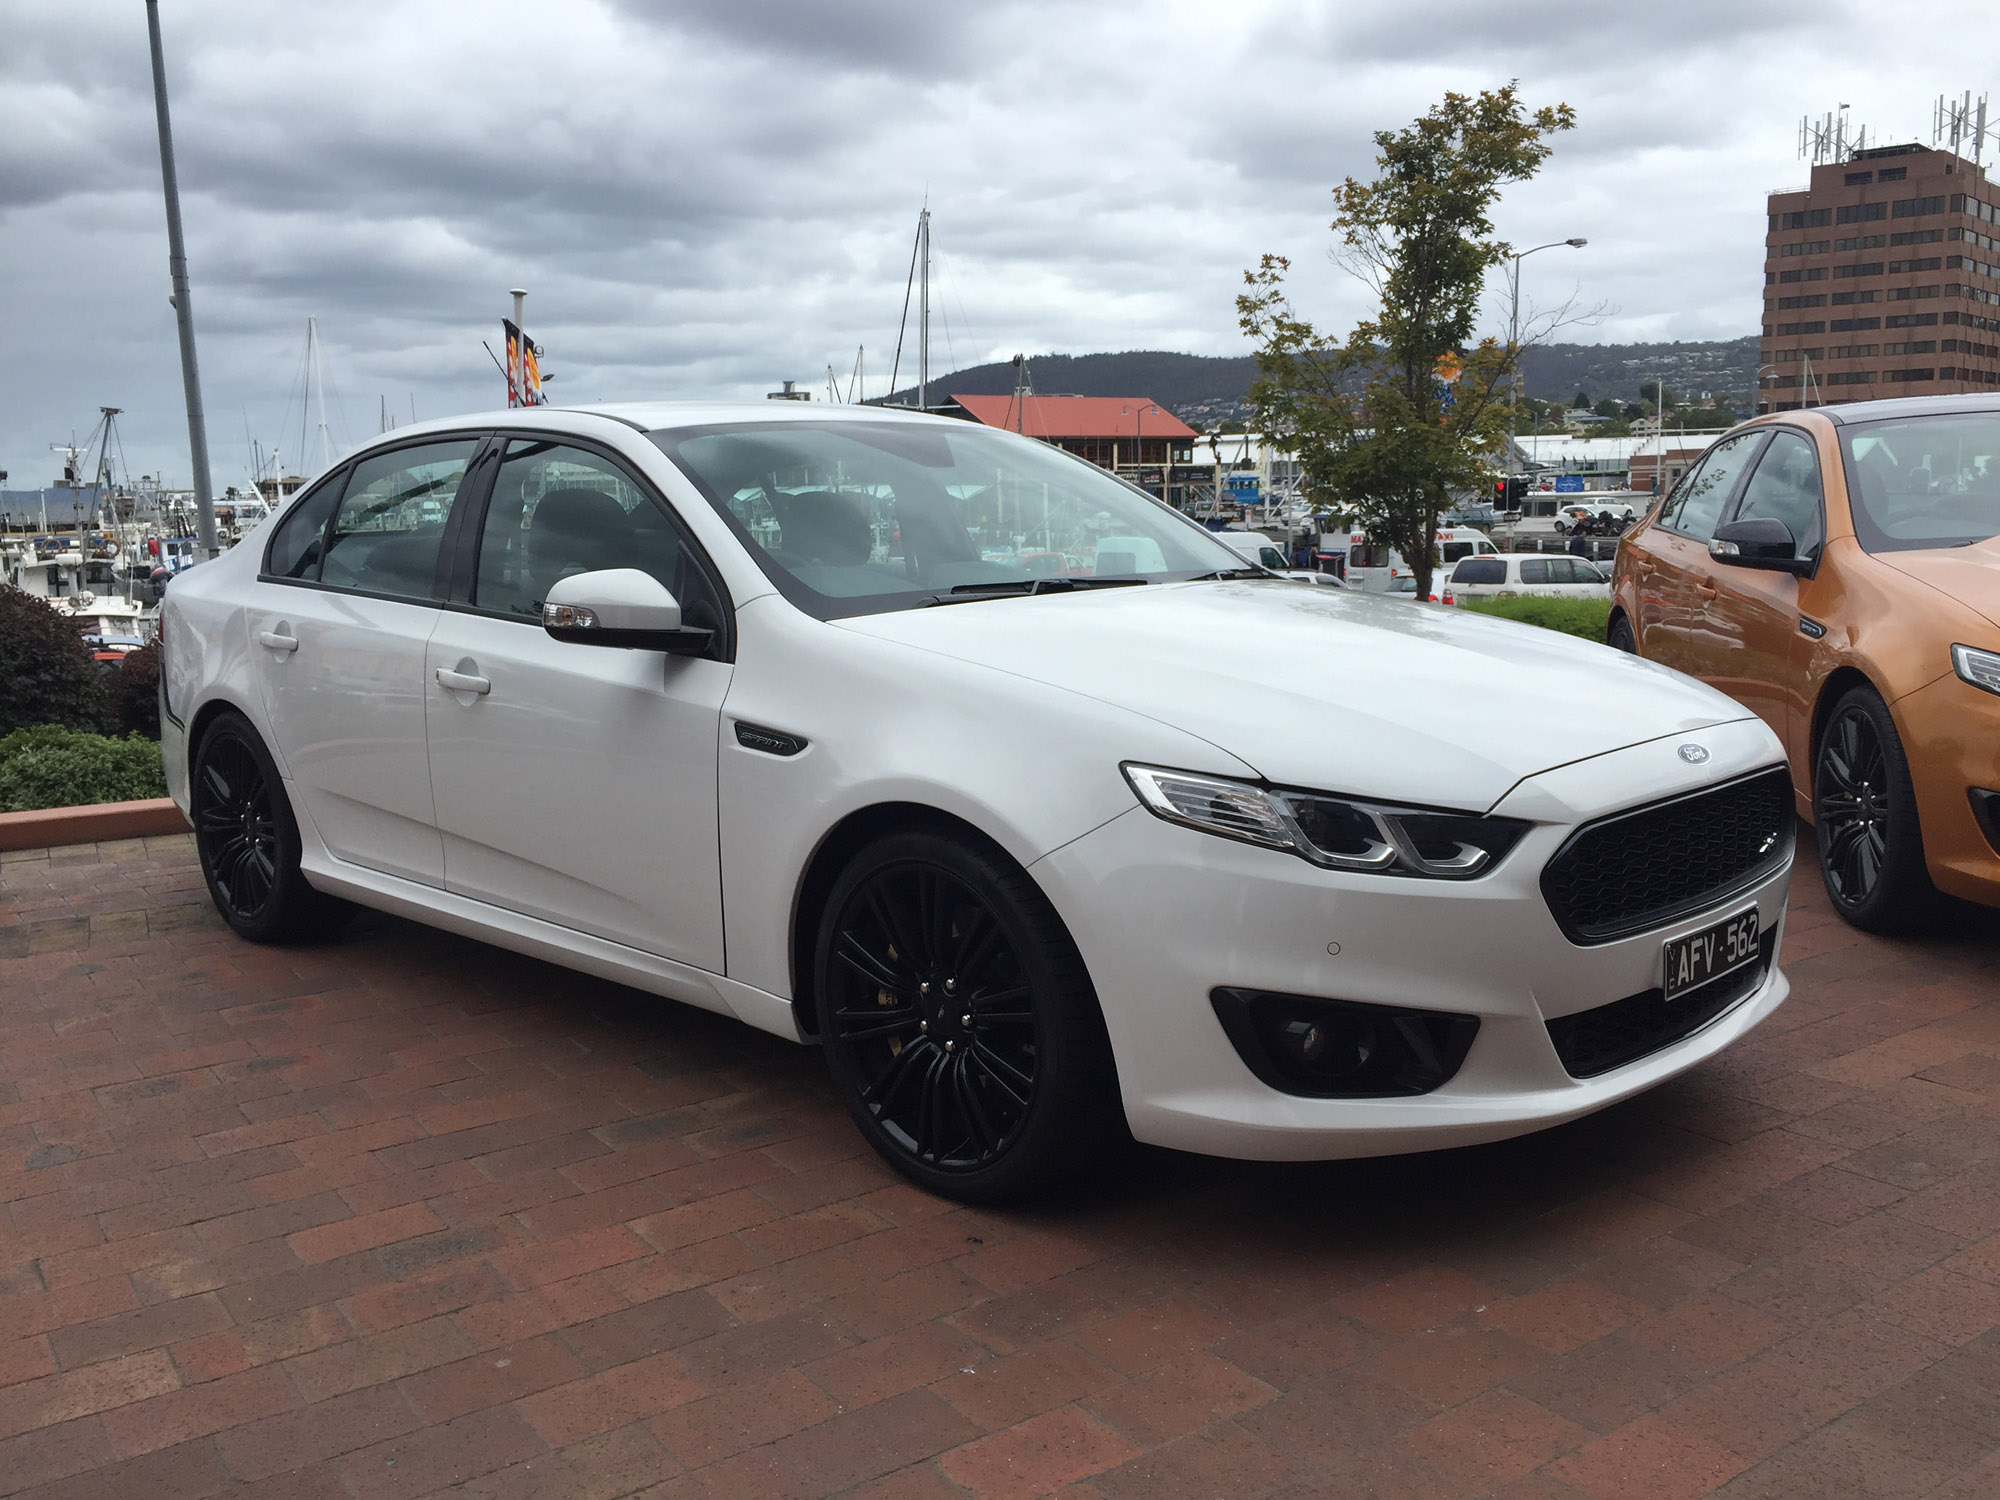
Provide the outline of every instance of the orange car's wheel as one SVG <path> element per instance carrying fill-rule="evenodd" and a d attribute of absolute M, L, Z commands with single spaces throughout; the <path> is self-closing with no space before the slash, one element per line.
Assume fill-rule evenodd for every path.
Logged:
<path fill-rule="evenodd" d="M 1636 640 L 1630 620 L 1621 614 L 1612 619 L 1607 634 L 1607 643 L 1611 648 L 1631 654 L 1637 654 Z"/>
<path fill-rule="evenodd" d="M 1891 933 L 1909 930 L 1935 909 L 1937 898 L 1925 865 L 1920 824 L 1906 756 L 1885 703 L 1870 687 L 1856 686 L 1840 697 L 1825 723 L 1814 759 L 1814 819 L 1822 877 L 1834 909 L 1851 924 L 1868 932 Z"/>

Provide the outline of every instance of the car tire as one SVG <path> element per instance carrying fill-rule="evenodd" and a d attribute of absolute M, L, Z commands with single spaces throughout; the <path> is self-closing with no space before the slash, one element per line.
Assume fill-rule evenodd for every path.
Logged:
<path fill-rule="evenodd" d="M 313 890 L 300 869 L 300 841 L 296 823 L 273 759 L 254 729 L 240 714 L 227 711 L 205 728 L 189 771 L 190 810 L 202 872 L 217 911 L 237 934 L 256 943 L 278 943 L 331 935 L 353 911 L 347 903 Z"/>
<path fill-rule="evenodd" d="M 1025 872 L 991 847 L 955 831 L 914 830 L 886 835 L 855 854 L 828 893 L 814 949 L 814 996 L 821 1043 L 836 1086 L 862 1133 L 884 1159 L 924 1189 L 962 1202 L 993 1204 L 1035 1197 L 1091 1166 L 1126 1136 L 1110 1052 L 1094 990 L 1073 942 L 1053 908 Z"/>
<path fill-rule="evenodd" d="M 1629 618 L 1622 614 L 1612 617 L 1607 630 L 1606 642 L 1611 648 L 1630 654 L 1637 654 L 1636 639 Z"/>
<path fill-rule="evenodd" d="M 1821 874 L 1832 906 L 1843 919 L 1859 929 L 1880 934 L 1907 933 L 1935 913 L 1940 901 L 1926 869 L 1920 822 L 1906 756 L 1886 705 L 1872 687 L 1858 686 L 1841 695 L 1828 715 L 1814 751 L 1813 812 Z"/>

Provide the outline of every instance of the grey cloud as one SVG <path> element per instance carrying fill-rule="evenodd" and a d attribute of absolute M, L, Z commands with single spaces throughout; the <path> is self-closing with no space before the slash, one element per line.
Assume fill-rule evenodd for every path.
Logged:
<path fill-rule="evenodd" d="M 876 391 L 886 377 L 916 209 L 929 191 L 940 261 L 938 365 L 981 359 L 1018 350 L 1159 347 L 1240 353 L 1232 306 L 1243 268 L 1268 249 L 1292 255 L 1300 307 L 1336 328 L 1361 312 L 1359 289 L 1325 261 L 1331 185 L 1372 165 L 1371 130 L 1400 126 L 1440 96 L 1518 78 L 1531 102 L 1572 101 L 1581 117 L 1540 178 L 1507 194 L 1499 228 L 1520 242 L 1585 232 L 1589 251 L 1535 260 L 1524 294 L 1615 301 L 1620 314 L 1589 337 L 1735 335 L 1755 325 L 1763 190 L 1804 174 L 1790 154 L 1793 119 L 1839 101 L 1919 117 L 1934 83 L 1924 63 L 1854 53 L 1838 32 L 1707 0 L 1663 12 L 1549 3 L 1378 7 L 1282 0 L 1218 7 L 1195 0 L 925 7 L 900 1 L 380 0 L 375 5 L 167 0 L 162 7 L 218 478 L 240 483 L 243 419 L 267 445 L 284 421 L 308 315 L 317 315 L 350 438 L 373 430 L 379 396 L 427 415 L 492 406 L 499 386 L 485 354 L 511 285 L 530 286 L 529 318 L 566 399 L 759 393 L 785 377 L 811 382 L 866 343 Z M 34 373 L 0 409 L 0 466 L 33 478 L 47 465 L 45 444 L 118 403 L 134 468 L 186 470 L 143 18 L 130 0 L 0 0 L 0 228 L 9 260 L 0 300 L 10 366 Z M 1989 54 L 2000 27 L 1981 5 L 1935 0 L 1918 24 Z"/>

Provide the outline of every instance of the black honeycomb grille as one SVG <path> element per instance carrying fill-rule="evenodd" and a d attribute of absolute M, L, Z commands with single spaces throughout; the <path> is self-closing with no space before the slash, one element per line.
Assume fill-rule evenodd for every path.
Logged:
<path fill-rule="evenodd" d="M 1758 960 L 1667 1003 L 1659 987 L 1579 1014 L 1546 1021 L 1547 1031 L 1565 1069 L 1574 1078 L 1590 1078 L 1637 1060 L 1694 1034 L 1757 992 L 1767 979 L 1776 948 L 1776 927 L 1762 932 Z"/>
<path fill-rule="evenodd" d="M 1781 766 L 1721 786 L 1614 816 L 1579 829 L 1549 862 L 1540 881 L 1546 901 L 1567 938 L 1581 946 L 1608 942 L 1660 925 L 1719 901 L 1787 864 L 1791 856 L 1795 816 L 1789 773 Z"/>

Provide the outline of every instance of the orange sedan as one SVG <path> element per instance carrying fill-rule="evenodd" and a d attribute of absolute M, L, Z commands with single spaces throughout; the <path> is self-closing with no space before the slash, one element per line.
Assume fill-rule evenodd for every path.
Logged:
<path fill-rule="evenodd" d="M 1765 718 L 1786 744 L 1799 811 L 1815 826 L 1821 871 L 1834 906 L 1853 925 L 1875 931 L 1903 930 L 1937 907 L 1936 891 L 2000 906 L 2000 394 L 1896 399 L 1770 414 L 1722 438 L 1620 542 L 1614 572 L 1608 643 L 1705 680 Z"/>

